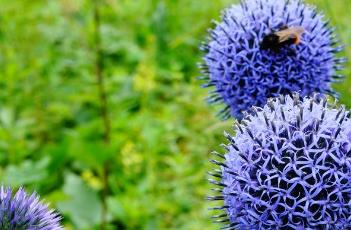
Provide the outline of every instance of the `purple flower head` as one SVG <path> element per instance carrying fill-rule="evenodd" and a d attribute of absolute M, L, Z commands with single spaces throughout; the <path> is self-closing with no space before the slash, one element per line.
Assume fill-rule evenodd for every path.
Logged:
<path fill-rule="evenodd" d="M 220 193 L 207 198 L 211 200 L 224 200 L 224 205 L 213 209 L 226 212 L 221 214 L 216 213 L 217 222 L 228 222 L 227 229 L 351 229 L 351 125 L 350 112 L 345 110 L 343 106 L 339 108 L 328 103 L 326 99 L 312 98 L 305 97 L 301 102 L 296 94 L 293 99 L 291 96 L 282 96 L 276 99 L 269 99 L 267 104 L 262 109 L 256 108 L 252 115 L 248 115 L 239 123 L 234 128 L 236 135 L 225 134 L 230 143 L 224 146 L 227 152 L 223 155 L 214 152 L 223 161 L 211 160 L 221 168 L 209 174 L 220 179 L 209 181 L 220 188 L 214 190 Z"/>
<path fill-rule="evenodd" d="M 59 221 L 61 219 L 57 213 L 52 210 L 48 209 L 48 206 L 40 202 L 38 195 L 34 193 L 30 195 L 26 194 L 24 190 L 21 188 L 13 195 L 12 189 L 1 186 L 0 189 L 0 229 L 5 230 L 60 230 L 64 229 L 60 225 Z"/>
<path fill-rule="evenodd" d="M 239 119 L 243 118 L 243 112 L 254 106 L 262 106 L 266 103 L 267 98 L 299 92 L 302 96 L 311 96 L 314 92 L 333 95 L 335 94 L 331 87 L 331 82 L 339 81 L 343 76 L 337 75 L 336 71 L 342 69 L 342 64 L 346 62 L 344 58 L 336 58 L 335 54 L 342 50 L 342 46 L 335 46 L 337 42 L 333 34 L 333 30 L 329 28 L 323 14 L 317 13 L 315 8 L 296 0 L 287 1 L 281 0 L 243 0 L 240 5 L 234 5 L 223 12 L 221 22 L 216 22 L 215 27 L 210 33 L 209 41 L 202 45 L 202 49 L 205 53 L 204 64 L 200 65 L 205 76 L 201 78 L 207 82 L 202 87 L 214 86 L 215 90 L 211 91 L 208 99 L 210 103 L 225 103 L 225 108 L 219 113 L 225 119 L 231 116 Z M 262 41 L 268 36 L 285 28 L 301 28 L 303 31 L 298 44 L 288 44 L 276 50 L 270 49 L 261 49 Z"/>

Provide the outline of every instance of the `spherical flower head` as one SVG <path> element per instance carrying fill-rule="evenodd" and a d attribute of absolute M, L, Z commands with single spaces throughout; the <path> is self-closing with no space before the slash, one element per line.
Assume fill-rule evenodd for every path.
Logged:
<path fill-rule="evenodd" d="M 12 189 L 1 186 L 0 189 L 0 229 L 5 230 L 60 230 L 64 229 L 60 225 L 60 218 L 58 214 L 52 210 L 48 209 L 48 206 L 40 202 L 38 195 L 34 193 L 29 196 L 21 187 L 14 195 Z"/>
<path fill-rule="evenodd" d="M 267 105 L 248 116 L 235 126 L 235 136 L 226 135 L 230 143 L 224 146 L 227 154 L 214 153 L 225 160 L 211 160 L 221 168 L 209 174 L 222 179 L 209 181 L 220 187 L 220 195 L 209 196 L 209 200 L 224 200 L 224 206 L 214 208 L 225 211 L 224 215 L 216 215 L 217 222 L 229 222 L 227 227 L 232 229 L 351 229 L 351 127 L 350 112 L 343 107 L 338 108 L 330 105 L 325 99 L 311 98 L 305 98 L 301 102 L 298 97 L 282 96 L 278 99 L 270 99 Z"/>
<path fill-rule="evenodd" d="M 210 40 L 202 45 L 202 49 L 205 53 L 204 58 L 204 63 L 200 65 L 204 76 L 200 78 L 206 81 L 203 87 L 215 87 L 207 100 L 211 103 L 224 103 L 225 107 L 220 113 L 225 120 L 231 116 L 241 120 L 243 113 L 253 106 L 263 106 L 269 97 L 275 97 L 281 94 L 290 94 L 298 92 L 303 96 L 311 95 L 315 92 L 336 96 L 331 88 L 331 82 L 338 81 L 344 77 L 335 73 L 342 68 L 342 64 L 346 60 L 342 58 L 336 58 L 335 54 L 342 50 L 342 46 L 336 46 L 337 42 L 334 37 L 333 30 L 329 28 L 323 14 L 317 13 L 313 7 L 306 5 L 301 1 L 293 0 L 289 1 L 279 0 L 247 0 L 238 5 L 234 5 L 223 12 L 221 22 L 216 22 L 214 29 L 210 31 Z M 263 49 L 263 40 L 269 36 L 287 28 L 296 30 L 285 30 L 285 34 L 278 34 L 282 41 L 291 41 L 286 43 L 278 43 L 270 48 Z M 293 42 L 299 44 L 289 44 Z"/>

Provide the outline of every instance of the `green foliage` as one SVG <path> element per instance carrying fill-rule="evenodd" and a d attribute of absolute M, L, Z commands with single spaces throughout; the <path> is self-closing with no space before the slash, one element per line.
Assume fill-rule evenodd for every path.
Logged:
<path fill-rule="evenodd" d="M 211 19 L 218 19 L 222 8 L 234 2 L 229 0 L 212 1 L 176 0 L 100 0 L 103 76 L 107 98 L 108 118 L 111 124 L 110 143 L 104 141 L 104 128 L 100 110 L 101 104 L 95 70 L 94 18 L 92 0 L 18 1 L 0 0 L 0 104 L 0 180 L 7 185 L 17 186 L 24 185 L 29 190 L 36 190 L 40 194 L 64 215 L 64 223 L 67 229 L 100 229 L 103 206 L 104 172 L 108 164 L 108 194 L 106 198 L 108 229 L 215 229 L 219 226 L 210 224 L 208 206 L 204 198 L 210 186 L 205 182 L 205 173 L 209 167 L 207 154 L 221 143 L 223 130 L 230 129 L 231 121 L 221 123 L 214 115 L 216 109 L 208 107 L 203 100 L 206 94 L 195 80 L 199 73 L 196 66 L 201 57 L 198 46 L 205 38 Z M 351 4 L 344 1 L 312 0 L 332 18 L 332 24 L 336 25 L 344 42 L 351 40 L 351 31 L 348 27 L 348 13 L 351 9 Z M 349 84 L 348 80 L 336 87 L 342 94 L 341 101 L 351 107 Z M 347 47 L 346 55 L 351 52 Z"/>
<path fill-rule="evenodd" d="M 98 224 L 101 219 L 101 213 L 102 207 L 96 192 L 84 183 L 82 179 L 77 176 L 73 174 L 67 174 L 65 177 L 65 183 L 62 189 L 64 193 L 68 196 L 67 199 L 58 203 L 58 208 L 65 214 L 69 215 L 71 218 L 73 223 L 81 228 L 85 228 L 87 229 L 91 226 Z"/>

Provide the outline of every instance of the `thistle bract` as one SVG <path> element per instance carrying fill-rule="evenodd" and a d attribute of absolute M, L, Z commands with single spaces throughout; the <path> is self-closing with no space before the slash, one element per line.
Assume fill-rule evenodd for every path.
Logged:
<path fill-rule="evenodd" d="M 211 160 L 221 168 L 209 174 L 222 179 L 210 181 L 219 187 L 219 195 L 208 196 L 209 200 L 224 200 L 224 206 L 213 208 L 226 212 L 215 216 L 217 222 L 230 222 L 226 227 L 231 229 L 351 229 L 351 127 L 350 112 L 343 107 L 338 108 L 330 105 L 325 99 L 311 98 L 305 98 L 301 102 L 298 97 L 282 96 L 278 99 L 270 99 L 267 105 L 244 118 L 241 123 L 235 126 L 235 136 L 226 135 L 230 143 L 224 146 L 227 152 L 223 155 L 215 152 L 223 161 Z"/>
<path fill-rule="evenodd" d="M 204 75 L 201 79 L 206 81 L 203 87 L 213 86 L 215 90 L 211 91 L 208 99 L 210 103 L 224 103 L 225 107 L 220 113 L 223 118 L 235 117 L 241 119 L 244 111 L 248 110 L 251 106 L 263 106 L 269 97 L 275 97 L 281 94 L 290 94 L 297 91 L 303 96 L 311 95 L 315 92 L 334 95 L 334 91 L 331 88 L 331 83 L 344 77 L 336 74 L 336 70 L 342 69 L 342 63 L 346 60 L 342 58 L 336 58 L 335 54 L 341 51 L 342 46 L 336 46 L 337 42 L 333 34 L 333 30 L 328 27 L 328 23 L 324 18 L 323 14 L 317 13 L 314 8 L 299 1 L 293 0 L 289 1 L 279 0 L 247 0 L 238 5 L 234 5 L 223 12 L 221 22 L 216 22 L 215 27 L 210 33 L 209 41 L 202 44 L 202 49 L 205 53 L 204 58 L 204 64 L 200 64 Z M 261 44 L 265 37 L 284 28 L 295 28 L 303 28 L 299 44 L 286 45 L 278 50 L 262 50 Z"/>
<path fill-rule="evenodd" d="M 21 188 L 13 195 L 12 189 L 1 186 L 0 191 L 0 229 L 5 230 L 59 230 L 64 229 L 59 225 L 60 218 L 57 213 L 52 210 L 48 209 L 48 206 L 44 204 L 39 201 L 39 197 L 34 193 L 30 195 L 26 194 L 24 190 Z"/>

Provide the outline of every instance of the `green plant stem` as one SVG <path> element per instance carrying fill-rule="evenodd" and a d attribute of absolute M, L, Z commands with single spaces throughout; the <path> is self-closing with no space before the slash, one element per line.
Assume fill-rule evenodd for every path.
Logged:
<path fill-rule="evenodd" d="M 103 134 L 104 136 L 104 141 L 106 145 L 110 145 L 110 125 L 111 127 L 110 120 L 108 114 L 108 106 L 107 99 L 106 90 L 104 86 L 103 67 L 103 61 L 101 45 L 100 25 L 101 25 L 100 15 L 99 8 L 99 0 L 93 0 L 94 12 L 94 25 L 95 59 L 95 73 L 98 89 L 99 98 L 100 102 L 100 112 L 101 118 L 103 122 L 104 130 Z M 101 225 L 100 229 L 103 230 L 106 228 L 107 218 L 107 205 L 106 201 L 108 194 L 108 186 L 109 168 L 109 164 L 107 160 L 103 165 L 102 176 L 103 185 L 102 198 L 102 202 Z"/>

